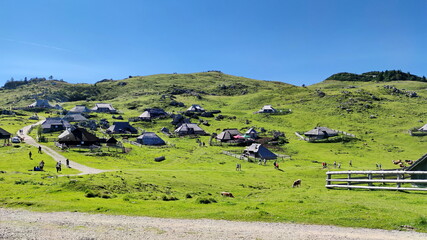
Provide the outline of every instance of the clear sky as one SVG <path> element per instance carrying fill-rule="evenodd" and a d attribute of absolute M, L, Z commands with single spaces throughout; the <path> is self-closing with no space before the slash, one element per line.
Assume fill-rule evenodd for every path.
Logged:
<path fill-rule="evenodd" d="M 25 77 L 48 77 L 52 74 L 55 78 L 74 83 L 80 82 L 91 83 L 104 79 L 122 79 L 131 76 L 164 73 L 189 73 L 216 70 L 229 74 L 263 80 L 280 81 L 297 85 L 317 83 L 337 72 L 361 73 L 374 70 L 400 70 L 422 76 L 427 74 L 427 1 L 421 0 L 181 0 L 0 0 L 0 85 L 12 78 L 19 81 Z"/>

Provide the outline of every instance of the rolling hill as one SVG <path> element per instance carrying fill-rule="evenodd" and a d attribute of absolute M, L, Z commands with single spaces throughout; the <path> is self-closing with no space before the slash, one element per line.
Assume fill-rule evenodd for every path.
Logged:
<path fill-rule="evenodd" d="M 25 107 L 37 97 L 59 102 L 67 111 L 79 103 L 90 107 L 99 102 L 110 102 L 125 119 L 139 116 L 145 108 L 160 107 L 173 114 L 182 111 L 192 104 L 199 104 L 208 110 L 220 110 L 222 118 L 199 117 L 193 122 L 208 121 L 208 126 L 201 127 L 210 134 L 217 133 L 226 128 L 236 128 L 243 131 L 253 127 L 269 137 L 272 131 L 284 132 L 288 143 L 281 145 L 267 145 L 276 153 L 287 157 L 278 159 L 282 171 L 275 170 L 270 163 L 266 166 L 250 163 L 222 154 L 223 151 L 242 152 L 244 147 L 220 145 L 202 147 L 197 141 L 208 143 L 211 136 L 202 136 L 197 139 L 185 137 L 169 137 L 159 132 L 162 127 L 174 129 L 170 119 L 131 123 L 140 130 L 155 132 L 169 144 L 166 148 L 140 147 L 124 143 L 131 151 L 126 154 L 80 150 L 59 151 L 68 158 L 94 168 L 114 170 L 108 173 L 86 176 L 56 177 L 52 161 L 42 154 L 34 154 L 37 161 L 29 161 L 26 155 L 32 148 L 24 145 L 0 148 L 0 170 L 7 172 L 0 175 L 1 188 L 0 206 L 21 207 L 47 211 L 81 211 L 86 212 L 184 218 L 205 218 L 296 222 L 390 229 L 399 229 L 406 225 L 414 227 L 417 231 L 427 231 L 425 194 L 381 191 L 365 191 L 329 190 L 325 188 L 325 172 L 329 170 L 373 170 L 379 162 L 385 169 L 396 169 L 391 160 L 417 159 L 426 153 L 427 136 L 414 137 L 408 134 L 409 129 L 422 126 L 427 120 L 427 83 L 420 81 L 346 81 L 328 80 L 306 87 L 300 87 L 278 82 L 261 81 L 214 72 L 187 74 L 163 74 L 148 76 L 135 76 L 118 81 L 104 80 L 94 84 L 71 84 L 59 81 L 48 80 L 1 90 L 0 107 Z M 324 126 L 354 134 L 357 138 L 346 141 L 311 143 L 301 140 L 294 133 L 307 131 L 316 126 Z M 12 132 L 35 122 L 27 119 L 34 113 L 16 110 L 21 116 L 1 116 L 0 127 Z M 279 109 L 292 109 L 290 114 L 279 115 L 253 113 L 268 104 Z M 43 173 L 28 172 L 39 159 L 44 159 L 48 171 Z M 115 122 L 109 114 L 94 114 L 95 121 L 104 118 Z M 218 194 L 223 191 L 231 191 L 236 198 L 223 198 Z M 302 179 L 302 187 L 294 189 L 290 186 L 295 179 Z M 158 163 L 152 160 L 159 156 L 165 156 L 165 161 Z M 171 101 L 182 102 L 186 107 L 170 105 Z M 235 171 L 236 163 L 242 163 L 242 171 Z M 57 110 L 40 116 L 57 116 Z M 322 169 L 322 162 L 329 163 L 330 169 Z M 341 163 L 341 169 L 334 168 L 332 162 Z M 53 139 L 59 134 L 47 135 Z M 52 142 L 42 144 L 54 147 Z"/>

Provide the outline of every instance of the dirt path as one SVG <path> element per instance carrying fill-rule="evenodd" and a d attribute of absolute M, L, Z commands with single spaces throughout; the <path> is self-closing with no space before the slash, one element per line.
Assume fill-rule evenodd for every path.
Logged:
<path fill-rule="evenodd" d="M 26 126 L 17 132 L 18 135 L 22 138 L 24 138 L 25 143 L 26 143 L 33 146 L 38 148 L 40 146 L 42 147 L 42 151 L 53 158 L 57 162 L 61 161 L 61 162 L 65 167 L 66 158 L 49 147 L 38 144 L 32 137 L 28 135 L 30 129 L 36 125 L 38 125 L 42 124 L 44 120 L 42 120 L 32 125 Z M 108 171 L 106 170 L 102 170 L 86 166 L 70 160 L 70 165 L 72 168 L 77 170 L 81 172 L 81 173 L 74 175 L 96 174 Z M 61 176 L 72 176 L 70 175 L 58 175 Z"/>
<path fill-rule="evenodd" d="M 169 219 L 142 217 L 135 217 L 115 215 L 91 214 L 68 212 L 62 212 L 46 213 L 0 208 L 0 239 L 112 239 L 116 240 L 125 239 L 261 239 L 265 240 L 274 239 L 288 239 L 292 240 L 301 239 L 332 240 L 342 239 L 351 240 L 359 239 L 368 240 L 382 240 L 407 239 L 416 240 L 427 239 L 427 234 L 423 233 L 355 228 L 347 228 L 331 226 L 256 222 L 241 222 L 201 219 L 197 220 L 179 219 Z"/>

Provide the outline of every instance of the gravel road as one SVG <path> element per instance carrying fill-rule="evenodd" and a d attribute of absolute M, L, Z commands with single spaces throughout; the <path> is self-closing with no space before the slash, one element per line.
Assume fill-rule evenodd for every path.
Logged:
<path fill-rule="evenodd" d="M 346 239 L 381 240 L 407 239 L 416 240 L 427 239 L 427 234 L 422 233 L 399 231 L 390 231 L 374 229 L 348 228 L 331 226 L 256 222 L 242 222 L 202 219 L 197 220 L 179 219 L 170 219 L 113 215 L 91 214 L 71 212 L 60 212 L 46 213 L 21 210 L 0 208 L 0 239 L 78 239 L 82 240 L 97 239 L 112 239 L 116 240 L 125 239 L 265 239 L 305 239 L 328 240 Z"/>

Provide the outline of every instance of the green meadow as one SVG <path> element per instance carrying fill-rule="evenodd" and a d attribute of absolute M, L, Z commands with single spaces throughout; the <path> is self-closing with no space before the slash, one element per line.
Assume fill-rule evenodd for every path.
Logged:
<path fill-rule="evenodd" d="M 421 232 L 427 232 L 427 192 L 378 191 L 325 189 L 326 172 L 336 170 L 375 170 L 378 162 L 385 169 L 397 169 L 392 160 L 416 160 L 426 153 L 427 137 L 412 137 L 407 130 L 426 124 L 427 83 L 403 81 L 399 82 L 342 82 L 330 80 L 306 87 L 298 87 L 282 83 L 253 80 L 219 73 L 200 73 L 196 74 L 168 74 L 131 78 L 118 81 L 106 81 L 89 86 L 96 94 L 93 99 L 65 102 L 60 105 L 69 110 L 79 103 L 92 108 L 96 102 L 108 102 L 120 111 L 125 120 L 139 116 L 146 107 L 161 107 L 170 112 L 184 111 L 186 107 L 174 107 L 169 105 L 171 98 L 186 105 L 199 104 L 208 110 L 220 110 L 225 119 L 203 118 L 210 126 L 199 125 L 209 133 L 219 133 L 218 129 L 235 128 L 244 130 L 250 127 L 263 128 L 268 131 L 262 135 L 269 138 L 272 130 L 284 132 L 289 143 L 278 146 L 267 146 L 275 153 L 288 156 L 278 160 L 281 171 L 274 169 L 271 160 L 266 166 L 248 162 L 223 154 L 223 151 L 242 152 L 245 147 L 229 146 L 209 146 L 210 135 L 197 138 L 181 137 L 169 137 L 159 132 L 162 127 L 174 130 L 171 119 L 130 123 L 140 130 L 155 132 L 168 143 L 165 147 L 135 146 L 125 142 L 128 153 L 104 149 L 100 153 L 82 149 L 59 150 L 53 143 L 43 143 L 70 159 L 88 166 L 111 171 L 94 175 L 72 176 L 57 176 L 54 160 L 45 154 L 38 154 L 36 149 L 21 143 L 0 147 L 0 189 L 0 206 L 28 209 L 38 211 L 66 211 L 176 218 L 202 218 L 253 221 L 287 222 L 401 230 L 408 225 Z M 294 133 L 308 131 L 316 126 L 324 126 L 353 134 L 357 137 L 349 141 L 328 143 L 309 143 L 298 138 Z M 1 116 L 0 127 L 14 134 L 22 127 L 37 122 L 26 119 L 33 114 L 19 109 L 17 117 Z M 53 84 L 46 82 L 36 87 L 22 86 L 16 95 L 21 106 L 32 102 L 19 93 L 36 94 L 40 88 L 56 97 L 64 83 Z M 292 109 L 291 113 L 283 115 L 253 114 L 267 103 L 281 109 Z M 411 98 L 403 94 L 395 94 L 385 89 L 383 85 L 391 85 L 406 91 L 417 91 L 418 97 Z M 42 160 L 46 162 L 46 172 L 29 171 Z M 93 119 L 107 118 L 111 123 L 115 121 L 109 114 L 94 114 Z M 77 174 L 77 170 L 64 168 L 61 174 Z M 11 98 L 15 90 L 3 90 L 6 99 Z M 295 179 L 302 179 L 301 187 L 291 188 Z M 235 198 L 221 197 L 223 191 L 232 192 Z M 155 163 L 154 158 L 165 155 L 166 161 Z M 242 171 L 235 171 L 236 163 L 242 163 Z M 341 169 L 333 168 L 333 162 L 341 163 Z M 45 117 L 57 115 L 53 113 L 39 113 Z M 321 162 L 327 162 L 329 167 L 323 170 Z M 206 146 L 200 146 L 196 140 L 204 141 Z M 29 150 L 33 152 L 33 161 L 28 156 Z M 56 137 L 59 133 L 45 136 Z M 97 136 L 104 136 L 99 130 Z"/>

